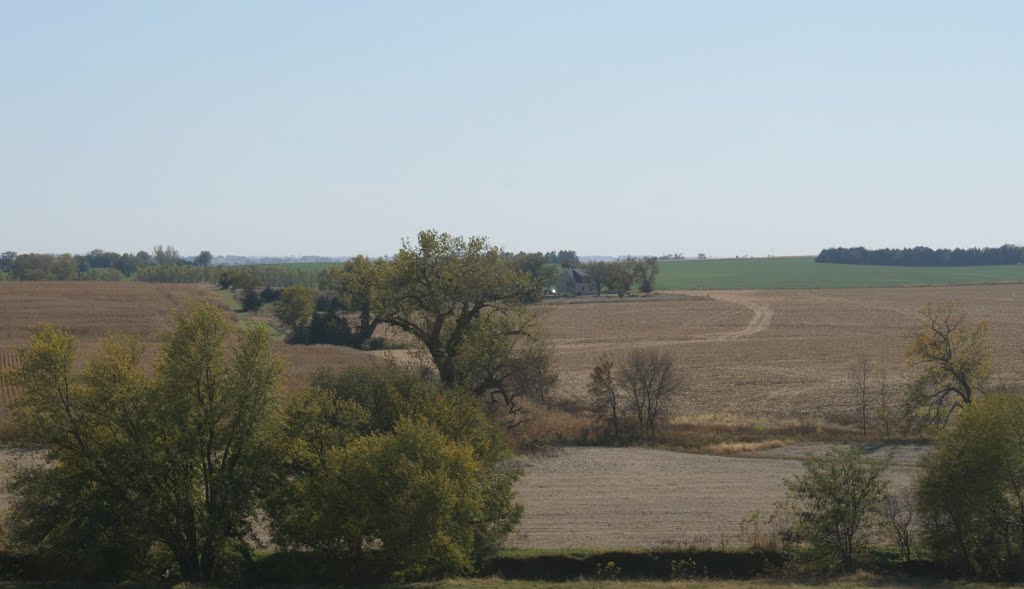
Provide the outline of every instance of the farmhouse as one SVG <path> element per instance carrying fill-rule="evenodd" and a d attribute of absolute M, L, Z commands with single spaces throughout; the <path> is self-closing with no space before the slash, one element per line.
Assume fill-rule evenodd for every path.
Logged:
<path fill-rule="evenodd" d="M 584 295 L 598 295 L 597 289 L 589 273 L 585 270 L 579 269 L 565 268 L 557 280 L 556 287 L 558 294 L 563 295 L 571 295 L 575 296 Z"/>

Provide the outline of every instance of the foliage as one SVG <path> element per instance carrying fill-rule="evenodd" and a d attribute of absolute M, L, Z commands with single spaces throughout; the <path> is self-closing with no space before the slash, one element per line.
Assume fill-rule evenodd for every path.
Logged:
<path fill-rule="evenodd" d="M 931 423 L 945 426 L 953 414 L 972 402 L 985 388 L 991 373 L 991 354 L 987 340 L 987 322 L 972 324 L 954 302 L 928 306 L 922 310 L 917 333 L 907 348 L 907 362 L 920 368 L 920 374 L 913 384 L 908 400 L 909 407 L 926 411 Z"/>
<path fill-rule="evenodd" d="M 608 262 L 608 268 L 607 285 L 609 290 L 615 293 L 620 297 L 625 296 L 632 288 L 634 276 L 634 261 L 630 259 Z"/>
<path fill-rule="evenodd" d="M 461 388 L 486 397 L 492 410 L 505 409 L 510 427 L 520 424 L 525 417 L 521 400 L 525 398 L 543 399 L 546 392 L 551 389 L 557 380 L 557 375 L 553 369 L 550 349 L 530 334 L 528 325 L 516 325 L 511 322 L 525 320 L 524 315 L 509 316 L 493 314 L 479 319 L 472 324 L 456 353 L 457 385 Z"/>
<path fill-rule="evenodd" d="M 14 261 L 17 257 L 17 253 L 13 251 L 4 251 L 0 256 L 0 272 L 9 273 L 12 271 Z"/>
<path fill-rule="evenodd" d="M 513 504 L 512 483 L 519 472 L 507 464 L 510 455 L 502 433 L 485 417 L 472 397 L 440 386 L 437 381 L 425 380 L 420 374 L 391 367 L 349 369 L 335 375 L 321 374 L 310 389 L 297 396 L 287 409 L 281 463 L 275 488 L 267 504 L 272 517 L 274 538 L 281 546 L 315 549 L 353 567 L 350 574 L 363 578 L 414 579 L 470 572 L 495 553 L 520 516 L 521 509 Z"/>
<path fill-rule="evenodd" d="M 181 264 L 183 261 L 178 251 L 172 246 L 157 245 L 153 247 L 152 261 L 155 265 L 162 266 Z"/>
<path fill-rule="evenodd" d="M 181 264 L 164 264 L 162 265 L 151 265 L 139 267 L 134 274 L 134 279 L 145 282 L 170 283 L 195 283 L 210 282 L 216 274 L 209 268 L 192 266 Z"/>
<path fill-rule="evenodd" d="M 530 253 L 521 252 L 513 256 L 506 254 L 515 268 L 525 275 L 530 276 L 536 288 L 534 293 L 527 298 L 527 302 L 536 302 L 543 297 L 545 289 L 554 288 L 559 272 L 559 266 L 548 262 L 548 258 L 540 252 Z"/>
<path fill-rule="evenodd" d="M 573 250 L 560 250 L 556 252 L 554 250 L 543 255 L 547 258 L 547 263 L 564 267 L 577 267 L 580 263 L 577 253 Z"/>
<path fill-rule="evenodd" d="M 523 358 L 540 358 L 541 348 L 531 345 L 534 340 L 530 314 L 524 304 L 539 288 L 534 279 L 515 269 L 499 247 L 492 246 L 482 237 L 463 238 L 433 231 L 421 231 L 415 245 L 405 242 L 393 260 L 376 268 L 377 279 L 372 306 L 374 315 L 383 323 L 395 326 L 416 338 L 426 349 L 445 387 L 468 387 L 473 394 L 493 399 L 501 398 L 511 410 L 524 391 L 510 389 L 514 383 L 502 377 L 522 374 Z M 540 388 L 551 379 L 540 379 Z"/>
<path fill-rule="evenodd" d="M 658 288 L 663 290 L 726 289 L 838 288 L 965 284 L 1018 283 L 1024 282 L 1024 264 L 975 267 L 931 267 L 873 266 L 842 264 L 816 264 L 812 258 L 764 258 L 760 259 L 731 259 L 694 261 L 663 261 L 659 263 Z"/>
<path fill-rule="evenodd" d="M 275 306 L 274 315 L 283 324 L 292 331 L 292 337 L 301 339 L 305 336 L 314 312 L 314 307 L 316 292 L 312 289 L 298 285 L 285 288 Z"/>
<path fill-rule="evenodd" d="M 655 279 L 659 270 L 658 259 L 655 257 L 632 259 L 633 280 L 637 285 L 639 291 L 648 294 L 654 291 Z"/>
<path fill-rule="evenodd" d="M 74 374 L 75 340 L 70 334 L 45 325 L 36 329 L 28 345 L 19 351 L 20 366 L 11 376 L 24 393 L 17 400 L 16 419 L 34 439 L 48 447 L 47 465 L 19 473 L 14 483 L 15 507 L 11 514 L 12 539 L 16 545 L 36 550 L 76 571 L 110 579 L 139 573 L 156 554 L 166 554 L 185 580 L 210 580 L 248 550 L 245 540 L 257 505 L 253 491 L 267 475 L 269 403 L 281 366 L 269 350 L 269 337 L 264 329 L 237 332 L 218 307 L 196 302 L 175 317 L 174 329 L 165 335 L 154 377 L 146 376 L 142 363 L 144 350 L 140 342 L 124 336 L 109 336 L 79 374 Z"/>
<path fill-rule="evenodd" d="M 194 265 L 202 267 L 206 267 L 210 266 L 213 257 L 210 251 L 206 250 L 202 250 L 196 257 L 193 261 Z"/>
<path fill-rule="evenodd" d="M 375 294 L 381 286 L 380 279 L 386 275 L 387 261 L 382 259 L 372 261 L 364 256 L 357 256 L 347 261 L 343 266 L 333 266 L 321 273 L 319 280 L 320 290 L 336 293 L 342 308 L 347 311 L 358 314 L 359 320 L 352 342 L 358 346 L 371 339 L 381 319 L 378 309 L 374 308 Z"/>
<path fill-rule="evenodd" d="M 786 482 L 790 498 L 797 510 L 795 529 L 796 535 L 810 545 L 816 566 L 826 570 L 838 568 L 844 571 L 852 571 L 858 556 L 876 532 L 880 523 L 879 511 L 888 491 L 888 479 L 884 477 L 888 463 L 867 459 L 855 448 L 832 448 L 826 454 L 805 460 L 805 472 Z"/>
<path fill-rule="evenodd" d="M 1024 397 L 1019 394 L 992 394 L 964 409 L 955 426 L 939 433 L 933 450 L 921 460 L 922 473 L 918 482 L 918 507 L 923 526 L 924 540 L 939 563 L 951 571 L 966 575 L 994 578 L 1021 577 L 1024 571 L 1021 564 L 1024 560 Z"/>
<path fill-rule="evenodd" d="M 921 246 L 912 248 L 869 250 L 862 247 L 846 248 L 824 248 L 814 260 L 820 263 L 853 264 L 903 266 L 978 266 L 1020 264 L 1024 262 L 1024 247 L 1007 244 L 997 248 L 943 249 L 936 250 Z"/>

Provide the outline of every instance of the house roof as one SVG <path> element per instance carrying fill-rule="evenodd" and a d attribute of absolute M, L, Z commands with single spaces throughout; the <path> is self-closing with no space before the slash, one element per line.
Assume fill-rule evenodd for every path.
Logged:
<path fill-rule="evenodd" d="M 579 283 L 588 283 L 592 282 L 592 278 L 589 272 L 585 270 L 579 269 L 571 269 L 572 274 L 574 282 Z"/>

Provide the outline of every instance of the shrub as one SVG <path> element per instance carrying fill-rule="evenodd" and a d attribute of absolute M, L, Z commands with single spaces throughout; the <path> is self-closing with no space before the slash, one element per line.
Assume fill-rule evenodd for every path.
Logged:
<path fill-rule="evenodd" d="M 950 571 L 965 575 L 993 578 L 1020 577 L 1024 558 L 1024 458 L 1024 395 L 988 395 L 964 409 L 955 427 L 940 434 L 935 441 L 935 448 L 923 458 L 917 497 L 925 541 L 938 563 Z"/>
<path fill-rule="evenodd" d="M 349 580 L 406 580 L 469 573 L 494 554 L 519 518 L 521 509 L 513 503 L 512 484 L 519 472 L 507 462 L 510 456 L 503 434 L 487 419 L 476 400 L 466 394 L 441 388 L 437 380 L 426 380 L 417 373 L 392 367 L 375 367 L 318 375 L 312 388 L 296 396 L 287 411 L 276 483 L 268 501 L 275 540 L 280 546 L 315 550 L 348 567 Z"/>
<path fill-rule="evenodd" d="M 790 497 L 797 511 L 795 529 L 797 536 L 809 544 L 815 569 L 852 571 L 856 559 L 878 528 L 880 508 L 887 494 L 888 482 L 884 475 L 889 464 L 867 459 L 855 448 L 832 448 L 824 455 L 806 460 L 804 473 L 786 482 Z"/>

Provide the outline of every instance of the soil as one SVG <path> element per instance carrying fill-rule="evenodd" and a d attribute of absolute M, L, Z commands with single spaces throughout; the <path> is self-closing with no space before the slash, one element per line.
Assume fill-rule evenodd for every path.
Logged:
<path fill-rule="evenodd" d="M 740 520 L 757 510 L 768 516 L 775 502 L 785 498 L 785 479 L 804 472 L 800 457 L 826 450 L 828 445 L 807 445 L 757 453 L 749 457 L 726 457 L 691 454 L 656 449 L 583 447 L 565 448 L 547 457 L 523 458 L 524 475 L 516 485 L 518 499 L 525 507 L 523 522 L 507 543 L 512 548 L 674 548 L 694 545 L 702 548 L 741 545 Z M 909 486 L 914 474 L 914 454 L 923 451 L 920 447 L 897 446 L 901 458 L 890 471 L 894 491 Z M 875 448 L 873 453 L 882 456 L 889 448 Z"/>
<path fill-rule="evenodd" d="M 699 294 L 710 298 L 680 297 L 673 293 L 622 301 L 602 299 L 587 304 L 581 296 L 574 304 L 547 304 L 538 306 L 538 321 L 553 349 L 560 378 L 554 396 L 576 400 L 584 397 L 588 374 L 603 353 L 618 358 L 635 348 L 653 348 L 670 352 L 683 373 L 686 391 L 683 401 L 686 412 L 759 417 L 835 416 L 852 421 L 859 403 L 851 385 L 850 368 L 860 354 L 874 361 L 875 387 L 883 370 L 891 387 L 910 382 L 917 369 L 906 361 L 905 350 L 914 333 L 920 309 L 925 305 L 955 299 L 971 321 L 988 321 L 997 383 L 1024 383 L 1024 355 L 1019 352 L 1024 338 L 1024 285 L 980 285 L 972 286 L 880 288 L 816 290 L 705 291 Z"/>

